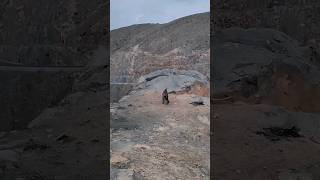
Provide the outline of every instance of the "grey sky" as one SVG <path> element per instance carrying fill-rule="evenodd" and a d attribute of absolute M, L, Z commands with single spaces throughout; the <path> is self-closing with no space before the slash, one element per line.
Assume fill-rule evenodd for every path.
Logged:
<path fill-rule="evenodd" d="M 210 11 L 210 0 L 111 0 L 110 9 L 110 26 L 111 30 L 136 24 L 149 23 L 166 23 L 175 19 L 193 14 Z"/>

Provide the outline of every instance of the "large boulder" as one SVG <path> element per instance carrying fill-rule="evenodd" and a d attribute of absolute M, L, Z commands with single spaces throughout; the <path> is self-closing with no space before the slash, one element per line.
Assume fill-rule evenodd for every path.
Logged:
<path fill-rule="evenodd" d="M 209 95 L 209 85 L 208 78 L 202 74 L 196 71 L 190 70 L 162 69 L 164 70 L 158 70 L 144 76 L 140 77 L 138 87 L 141 88 L 152 89 L 158 91 L 162 91 L 167 88 L 168 92 L 176 91 L 174 92 L 196 90 L 195 86 L 196 87 L 201 87 L 199 88 L 198 88 L 198 92 L 194 92 L 192 93 L 199 94 L 203 94 L 203 90 L 204 91 L 208 92 L 204 95 Z"/>

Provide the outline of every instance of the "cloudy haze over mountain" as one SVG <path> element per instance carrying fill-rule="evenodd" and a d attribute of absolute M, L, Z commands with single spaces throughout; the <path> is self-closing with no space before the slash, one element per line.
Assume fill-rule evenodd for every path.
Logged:
<path fill-rule="evenodd" d="M 179 18 L 193 14 L 210 11 L 210 0 L 133 0 L 111 0 L 110 10 L 111 20 L 111 24 L 110 26 L 111 30 L 136 24 L 149 23 L 165 23 L 173 20 Z"/>

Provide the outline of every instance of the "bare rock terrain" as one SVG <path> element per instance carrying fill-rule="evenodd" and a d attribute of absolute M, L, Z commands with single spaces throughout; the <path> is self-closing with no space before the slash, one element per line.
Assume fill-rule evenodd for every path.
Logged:
<path fill-rule="evenodd" d="M 112 96 L 116 99 L 121 97 L 121 92 L 123 97 L 117 102 L 111 103 L 111 151 L 111 179 L 210 179 L 209 140 L 210 119 L 209 114 L 210 107 L 209 96 L 210 89 L 209 80 L 210 64 L 209 29 L 209 13 L 202 13 L 189 16 L 164 24 L 142 24 L 111 30 L 111 64 L 110 75 Z M 167 87 L 169 94 L 169 105 L 162 104 L 161 93 Z M 127 86 L 131 86 L 131 90 L 127 91 Z M 121 84 L 125 86 L 121 91 Z"/>
<path fill-rule="evenodd" d="M 200 96 L 190 91 L 186 91 L 185 87 L 196 85 L 196 82 L 202 81 L 208 93 L 208 82 L 202 77 L 206 77 L 197 72 L 170 70 L 160 70 L 140 78 L 141 84 L 118 102 L 111 105 L 111 153 L 111 179 L 171 179 L 210 179 L 209 137 L 210 129 L 210 111 L 209 93 L 205 96 Z M 170 101 L 169 105 L 162 104 L 161 97 L 162 90 L 159 86 L 163 86 L 168 88 Z M 178 82 L 183 74 L 185 80 L 189 80 L 189 83 L 174 84 L 176 79 Z M 191 103 L 201 101 L 202 105 L 195 105 Z"/>

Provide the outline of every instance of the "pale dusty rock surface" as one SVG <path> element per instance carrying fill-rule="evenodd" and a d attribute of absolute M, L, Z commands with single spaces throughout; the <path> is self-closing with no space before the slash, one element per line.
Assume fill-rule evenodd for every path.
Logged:
<path fill-rule="evenodd" d="M 111 105 L 111 156 L 117 157 L 121 156 L 125 157 L 130 161 L 124 166 L 113 164 L 110 172 L 114 172 L 114 179 L 119 179 L 118 169 L 132 169 L 135 177 L 142 177 L 146 179 L 209 179 L 210 164 L 209 155 L 210 150 L 209 135 L 210 130 L 208 125 L 210 117 L 209 105 L 195 106 L 190 104 L 196 98 L 201 98 L 193 94 L 169 94 L 170 105 L 163 105 L 161 101 L 161 91 L 151 89 L 133 93 L 120 100 L 120 102 Z M 205 101 L 206 98 L 209 102 L 209 97 L 200 97 Z"/>
<path fill-rule="evenodd" d="M 209 83 L 208 82 L 208 78 L 202 74 L 196 71 L 192 70 L 188 70 L 166 69 L 161 69 L 163 70 L 158 70 L 151 73 L 145 75 L 139 78 L 139 81 L 136 87 L 133 87 L 133 90 L 138 89 L 151 89 L 159 91 L 163 91 L 165 89 L 169 92 L 192 91 L 192 87 L 196 87 L 198 85 L 200 86 L 198 90 L 200 91 L 201 87 L 205 89 L 209 89 L 210 87 Z"/>

